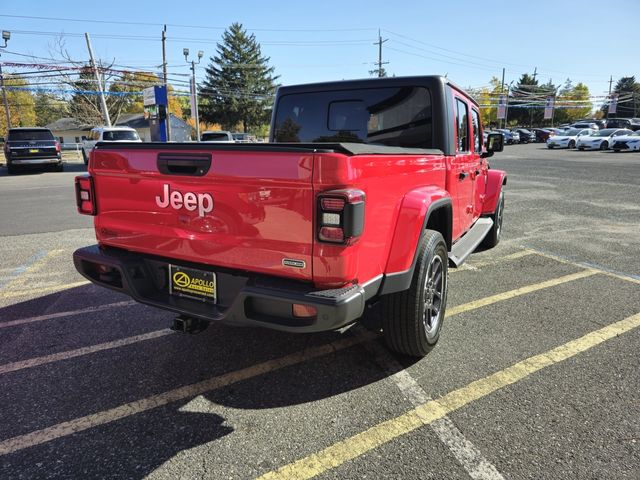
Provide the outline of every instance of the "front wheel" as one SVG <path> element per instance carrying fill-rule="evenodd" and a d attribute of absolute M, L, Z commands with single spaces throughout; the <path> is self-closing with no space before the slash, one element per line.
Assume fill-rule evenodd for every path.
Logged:
<path fill-rule="evenodd" d="M 555 148 L 551 145 L 548 145 L 547 147 L 548 149 L 552 149 Z"/>
<path fill-rule="evenodd" d="M 609 146 L 609 145 L 607 141 L 603 141 L 600 146 L 600 150 L 607 150 Z"/>
<path fill-rule="evenodd" d="M 571 149 L 575 148 L 575 141 L 571 140 L 568 145 L 568 148 Z"/>
<path fill-rule="evenodd" d="M 435 346 L 439 338 L 445 313 L 448 282 L 448 250 L 444 239 L 438 231 L 425 230 L 421 237 L 417 252 L 418 258 L 409 290 L 383 296 L 384 313 L 383 326 L 385 340 L 389 348 L 399 353 L 416 357 L 423 357 Z"/>

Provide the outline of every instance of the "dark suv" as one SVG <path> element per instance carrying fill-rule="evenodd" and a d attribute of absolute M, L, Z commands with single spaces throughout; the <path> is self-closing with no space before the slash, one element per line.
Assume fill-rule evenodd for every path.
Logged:
<path fill-rule="evenodd" d="M 25 127 L 21 128 L 10 128 L 4 146 L 4 154 L 9 175 L 16 173 L 23 167 L 54 167 L 56 171 L 63 171 L 64 166 L 62 162 L 60 145 L 49 129 L 33 127 Z"/>

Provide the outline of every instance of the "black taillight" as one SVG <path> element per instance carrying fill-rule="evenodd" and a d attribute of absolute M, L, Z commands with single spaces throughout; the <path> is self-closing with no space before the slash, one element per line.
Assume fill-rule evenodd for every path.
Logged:
<path fill-rule="evenodd" d="M 96 215 L 97 212 L 94 185 L 92 176 L 84 175 L 86 176 L 79 176 L 75 178 L 75 184 L 77 208 L 79 213 L 89 215 Z"/>
<path fill-rule="evenodd" d="M 318 208 L 317 227 L 318 240 L 324 242 L 348 245 L 355 243 L 362 233 L 364 228 L 364 218 L 365 196 L 363 191 L 352 189 L 325 191 L 318 196 Z"/>

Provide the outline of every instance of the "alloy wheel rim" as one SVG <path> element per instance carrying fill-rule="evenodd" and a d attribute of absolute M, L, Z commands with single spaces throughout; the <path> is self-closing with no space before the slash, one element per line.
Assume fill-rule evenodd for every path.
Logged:
<path fill-rule="evenodd" d="M 441 256 L 435 255 L 431 261 L 425 279 L 423 293 L 423 327 L 428 338 L 435 332 L 437 332 L 441 319 L 441 315 L 444 298 L 444 270 Z"/>

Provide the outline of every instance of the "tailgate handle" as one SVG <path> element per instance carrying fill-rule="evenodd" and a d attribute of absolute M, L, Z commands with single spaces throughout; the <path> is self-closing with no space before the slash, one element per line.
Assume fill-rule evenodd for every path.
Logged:
<path fill-rule="evenodd" d="M 160 153 L 157 158 L 157 163 L 158 171 L 163 174 L 168 175 L 199 176 L 203 176 L 210 170 L 212 158 L 210 154 L 164 154 Z"/>

